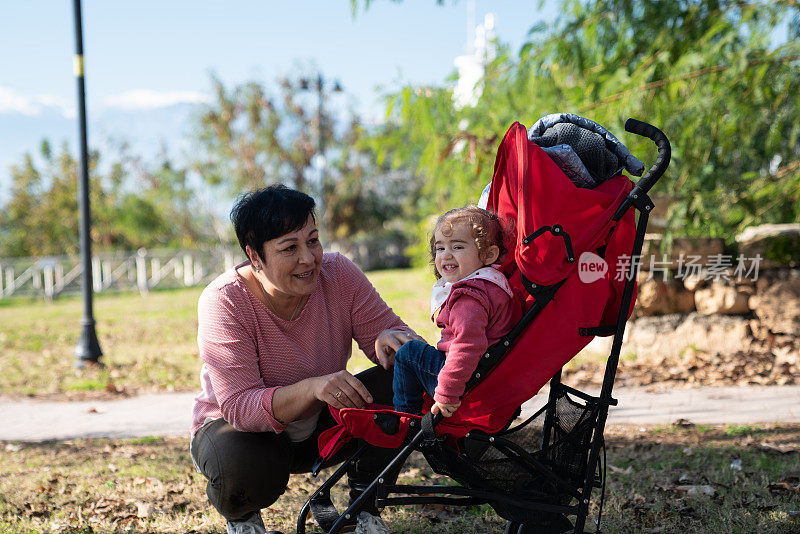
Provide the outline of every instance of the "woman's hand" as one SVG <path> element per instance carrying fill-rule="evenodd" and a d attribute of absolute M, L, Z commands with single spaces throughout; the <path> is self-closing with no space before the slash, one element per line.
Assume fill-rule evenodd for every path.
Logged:
<path fill-rule="evenodd" d="M 425 342 L 423 338 L 415 333 L 402 330 L 392 329 L 388 329 L 381 332 L 376 339 L 375 344 L 376 355 L 380 364 L 384 369 L 389 370 L 394 364 L 394 356 L 397 351 L 403 344 L 413 339 L 419 340 Z"/>
<path fill-rule="evenodd" d="M 446 418 L 452 416 L 460 405 L 461 402 L 450 404 L 435 402 L 431 409 L 431 413 L 435 415 L 440 413 Z"/>
<path fill-rule="evenodd" d="M 338 409 L 345 408 L 363 408 L 374 400 L 364 385 L 348 371 L 344 370 L 335 373 L 318 377 L 315 382 L 314 395 L 317 399 Z"/>

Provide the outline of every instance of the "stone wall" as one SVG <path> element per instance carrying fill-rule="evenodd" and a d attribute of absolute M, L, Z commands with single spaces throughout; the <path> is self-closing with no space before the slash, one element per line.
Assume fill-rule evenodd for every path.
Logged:
<path fill-rule="evenodd" d="M 690 381 L 690 375 L 704 369 L 724 373 L 738 381 L 757 383 L 795 383 L 800 381 L 800 224 L 768 225 L 749 229 L 737 237 L 738 250 L 727 251 L 721 239 L 676 239 L 669 255 L 658 253 L 659 235 L 649 235 L 641 264 L 637 302 L 632 320 L 628 322 L 622 360 L 646 362 L 651 366 L 672 369 L 667 373 L 678 374 Z M 610 348 L 610 338 L 598 338 L 585 350 L 605 354 Z M 690 256 L 698 269 L 686 269 Z M 753 269 L 754 258 L 760 258 L 757 269 Z M 741 263 L 746 264 L 737 272 Z"/>

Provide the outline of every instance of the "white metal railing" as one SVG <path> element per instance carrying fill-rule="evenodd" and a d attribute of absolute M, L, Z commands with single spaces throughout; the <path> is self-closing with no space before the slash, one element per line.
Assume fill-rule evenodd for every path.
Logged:
<path fill-rule="evenodd" d="M 219 248 L 212 250 L 151 250 L 141 249 L 134 252 L 100 253 L 92 257 L 93 288 L 94 292 L 137 290 L 143 294 L 156 287 L 163 288 L 186 287 L 203 285 L 245 258 L 240 249 L 230 248 Z M 0 299 L 17 296 L 40 297 L 51 300 L 62 294 L 78 293 L 81 289 L 82 265 L 79 256 L 50 256 L 38 258 L 0 258 Z"/>

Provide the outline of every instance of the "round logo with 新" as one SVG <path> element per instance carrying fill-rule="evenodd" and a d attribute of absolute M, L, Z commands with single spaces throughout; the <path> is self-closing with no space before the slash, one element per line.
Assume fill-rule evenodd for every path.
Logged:
<path fill-rule="evenodd" d="M 591 283 L 603 278 L 604 278 L 608 271 L 608 264 L 603 258 L 592 252 L 586 251 L 581 254 L 578 265 L 579 277 L 583 283 Z"/>

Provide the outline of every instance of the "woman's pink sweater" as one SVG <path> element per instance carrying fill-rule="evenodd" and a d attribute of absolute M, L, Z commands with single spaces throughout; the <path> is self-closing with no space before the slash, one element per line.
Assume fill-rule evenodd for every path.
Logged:
<path fill-rule="evenodd" d="M 201 372 L 202 392 L 195 398 L 191 431 L 193 435 L 208 418 L 223 418 L 237 430 L 251 432 L 282 432 L 285 426 L 274 417 L 272 407 L 273 394 L 279 387 L 294 384 L 304 379 L 333 373 L 344 369 L 351 353 L 353 339 L 372 361 L 376 361 L 374 342 L 380 332 L 388 328 L 409 329 L 385 303 L 360 269 L 339 253 L 326 253 L 323 257 L 318 284 L 298 317 L 291 322 L 275 316 L 246 286 L 244 279 L 233 269 L 221 275 L 203 291 L 198 304 L 198 341 L 200 357 L 204 363 Z M 250 264 L 246 262 L 236 268 Z"/>

